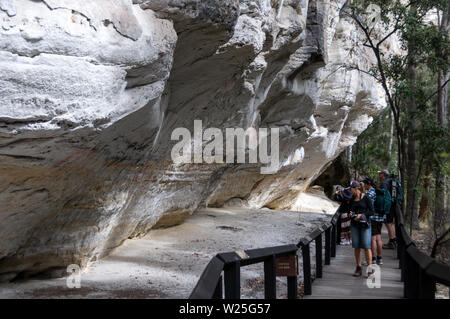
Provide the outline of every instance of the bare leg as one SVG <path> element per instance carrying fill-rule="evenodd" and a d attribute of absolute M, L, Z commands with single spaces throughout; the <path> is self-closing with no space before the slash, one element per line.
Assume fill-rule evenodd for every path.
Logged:
<path fill-rule="evenodd" d="M 371 245 L 372 255 L 375 256 L 376 256 L 377 251 L 378 247 L 378 243 L 377 238 L 378 240 L 378 235 L 376 235 L 371 237 Z"/>
<path fill-rule="evenodd" d="M 369 248 L 365 249 L 364 248 L 366 260 L 368 265 L 371 265 L 372 263 L 372 250 Z"/>
<path fill-rule="evenodd" d="M 376 238 L 376 248 L 377 248 L 376 252 L 378 257 L 382 257 L 382 240 L 381 235 L 377 235 Z M 374 251 L 372 248 L 372 252 L 374 253 L 374 257 L 375 255 Z M 373 245 L 373 240 L 372 243 Z"/>
<path fill-rule="evenodd" d="M 392 239 L 396 238 L 395 229 L 395 228 L 393 223 L 386 223 L 387 231 L 388 229 L 389 238 Z"/>
<path fill-rule="evenodd" d="M 357 265 L 357 266 L 361 267 L 362 265 L 362 259 L 361 248 L 355 248 L 354 254 L 355 252 L 355 257 Z"/>

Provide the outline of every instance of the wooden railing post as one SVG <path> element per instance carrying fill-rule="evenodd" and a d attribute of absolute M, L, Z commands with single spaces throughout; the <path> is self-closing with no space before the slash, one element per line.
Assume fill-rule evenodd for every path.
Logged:
<path fill-rule="evenodd" d="M 337 245 L 335 238 L 336 240 L 336 230 L 337 226 L 335 225 L 332 226 L 331 237 L 331 257 L 336 257 L 336 243 Z"/>
<path fill-rule="evenodd" d="M 315 241 L 316 259 L 316 278 L 322 278 L 322 234 L 320 234 L 316 237 Z"/>
<path fill-rule="evenodd" d="M 325 265 L 330 265 L 331 257 L 331 227 L 330 227 L 325 230 Z"/>
<path fill-rule="evenodd" d="M 220 276 L 216 288 L 214 292 L 213 299 L 223 299 L 223 276 Z"/>
<path fill-rule="evenodd" d="M 401 230 L 399 226 L 399 231 L 400 232 L 396 233 L 398 247 L 397 248 L 399 255 L 399 267 L 401 271 L 401 282 L 405 282 L 405 272 L 406 266 L 405 262 L 406 254 L 406 246 L 405 241 L 403 237 L 403 232 L 402 234 Z"/>
<path fill-rule="evenodd" d="M 401 234 L 400 227 L 398 224 L 397 217 L 396 219 L 395 228 L 395 232 L 397 239 L 397 253 L 396 257 L 399 261 L 399 268 L 401 268 L 401 248 L 399 246 L 400 242 L 399 237 L 400 232 Z"/>
<path fill-rule="evenodd" d="M 224 272 L 225 292 L 225 299 L 240 299 L 240 261 L 235 261 L 225 266 Z"/>
<path fill-rule="evenodd" d="M 298 291 L 297 276 L 289 276 L 288 278 L 287 276 L 288 294 L 288 299 L 297 299 L 298 297 Z"/>
<path fill-rule="evenodd" d="M 405 251 L 404 254 L 404 263 L 403 267 L 404 271 L 404 276 L 403 281 L 404 283 L 403 288 L 403 294 L 404 298 L 408 298 L 409 292 L 409 286 L 408 288 L 409 282 L 409 277 L 408 264 L 410 263 L 409 258 L 409 257 Z"/>
<path fill-rule="evenodd" d="M 274 255 L 273 255 L 264 261 L 264 279 L 265 295 L 265 299 L 276 299 L 276 260 Z"/>
<path fill-rule="evenodd" d="M 310 250 L 310 246 L 309 243 L 306 245 L 302 246 L 302 250 L 303 268 L 304 293 L 304 295 L 311 295 L 312 291 L 311 272 Z"/>
<path fill-rule="evenodd" d="M 419 274 L 419 283 L 418 298 L 423 299 L 435 299 L 436 285 L 434 279 L 427 275 L 423 269 L 420 269 Z"/>
<path fill-rule="evenodd" d="M 399 267 L 401 271 L 401 282 L 404 282 L 405 280 L 405 259 L 406 249 L 404 241 L 401 238 L 398 242 L 398 249 L 400 253 L 399 263 Z M 398 239 L 398 236 L 397 237 Z"/>
<path fill-rule="evenodd" d="M 405 298 L 415 299 L 418 298 L 419 292 L 419 273 L 420 267 L 406 251 L 405 256 L 406 258 L 405 269 L 404 295 Z"/>

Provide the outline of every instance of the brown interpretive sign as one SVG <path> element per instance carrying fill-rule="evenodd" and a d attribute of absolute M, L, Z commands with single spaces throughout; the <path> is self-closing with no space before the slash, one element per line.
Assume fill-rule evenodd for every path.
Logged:
<path fill-rule="evenodd" d="M 281 277 L 290 277 L 297 276 L 298 274 L 298 261 L 297 256 L 296 254 L 292 254 L 290 255 L 276 258 L 276 276 Z"/>

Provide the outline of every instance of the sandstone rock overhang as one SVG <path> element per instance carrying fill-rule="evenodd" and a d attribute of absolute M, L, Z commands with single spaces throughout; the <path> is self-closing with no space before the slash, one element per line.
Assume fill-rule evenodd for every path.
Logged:
<path fill-rule="evenodd" d="M 290 0 L 282 1 L 254 0 L 172 0 L 56 1 L 0 0 L 0 219 L 0 275 L 4 280 L 78 263 L 82 266 L 105 255 L 128 238 L 144 235 L 153 227 L 165 227 L 180 223 L 197 209 L 204 206 L 238 205 L 255 208 L 295 209 L 298 197 L 332 160 L 351 144 L 385 105 L 383 91 L 371 77 L 357 69 L 369 70 L 373 63 L 352 20 L 340 12 L 346 0 Z M 206 164 L 174 165 L 170 159 L 171 133 L 175 127 L 185 127 L 191 130 L 195 119 L 201 120 L 209 127 L 276 127 L 280 129 L 280 157 L 282 164 L 275 175 L 261 175 L 258 165 L 232 165 Z"/>

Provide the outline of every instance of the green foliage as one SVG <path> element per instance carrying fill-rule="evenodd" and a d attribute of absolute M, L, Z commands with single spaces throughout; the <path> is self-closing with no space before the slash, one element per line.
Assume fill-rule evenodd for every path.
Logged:
<path fill-rule="evenodd" d="M 389 120 L 385 114 L 380 115 L 367 130 L 359 138 L 353 149 L 353 168 L 363 175 L 376 176 L 375 172 L 381 168 L 388 168 L 392 171 L 396 171 L 396 165 L 403 173 L 403 178 L 408 180 L 406 187 L 408 200 L 416 201 L 422 190 L 421 183 L 426 166 L 440 181 L 442 175 L 450 176 L 450 133 L 449 126 L 443 127 L 437 119 L 438 94 L 437 75 L 439 71 L 447 75 L 450 65 L 448 56 L 450 45 L 450 35 L 436 24 L 428 22 L 427 15 L 431 11 L 440 13 L 441 19 L 443 12 L 448 12 L 450 0 L 355 0 L 350 7 L 350 14 L 360 29 L 366 36 L 365 45 L 379 62 L 370 72 L 384 87 L 390 109 L 393 113 L 396 133 L 393 150 L 389 152 L 386 140 L 386 134 L 390 139 Z M 382 44 L 393 35 L 397 37 L 404 52 L 398 53 L 391 52 Z M 374 20 L 367 10 L 372 3 L 381 7 L 381 20 L 376 27 L 372 24 Z M 442 194 L 442 189 L 433 182 L 434 189 L 427 186 L 428 193 Z M 417 203 L 408 202 L 406 213 L 412 216 Z M 414 153 L 407 149 L 407 144 L 416 145 Z"/>
<path fill-rule="evenodd" d="M 446 177 L 450 176 L 450 153 L 448 153 L 444 152 L 440 154 L 440 155 L 444 163 L 443 167 L 443 171 Z"/>
<path fill-rule="evenodd" d="M 362 175 L 371 177 L 377 179 L 377 171 L 386 168 L 390 169 L 392 171 L 396 171 L 397 159 L 397 147 L 393 136 L 391 136 L 391 125 L 392 120 L 389 109 L 385 109 L 379 116 L 377 116 L 367 130 L 362 133 L 358 138 L 357 144 L 353 148 L 352 158 L 354 159 L 351 164 L 351 168 L 356 170 Z M 389 143 L 392 138 L 392 150 L 389 152 Z"/>
<path fill-rule="evenodd" d="M 408 2 L 397 0 L 352 0 L 351 9 L 354 15 L 368 31 L 369 37 L 382 58 L 382 68 L 374 67 L 369 72 L 381 81 L 381 72 L 383 72 L 390 89 L 395 109 L 398 114 L 399 121 L 397 129 L 403 132 L 402 138 L 406 138 L 407 133 L 412 133 L 418 142 L 418 160 L 434 167 L 442 167 L 448 174 L 448 156 L 440 155 L 450 153 L 450 135 L 448 127 L 440 127 L 436 120 L 437 88 L 436 73 L 440 70 L 449 70 L 448 52 L 450 45 L 450 34 L 441 31 L 438 26 L 427 21 L 426 16 L 430 11 L 447 10 L 450 4 L 450 0 L 413 0 Z M 372 167 L 386 167 L 395 165 L 397 160 L 396 154 L 386 154 L 383 149 L 387 134 L 386 115 L 382 114 L 359 139 L 355 148 L 359 154 L 354 154 L 355 161 L 353 166 L 364 171 L 373 170 Z M 386 34 L 376 35 L 370 27 L 372 21 L 365 20 L 368 16 L 366 12 L 368 7 L 374 4 L 381 8 L 381 18 L 380 25 Z M 393 54 L 377 44 L 386 37 L 396 34 L 403 48 L 407 54 Z M 411 82 L 411 76 L 408 69 L 408 64 L 414 64 L 417 72 L 417 76 L 414 83 Z M 413 97 L 416 103 L 416 110 L 410 111 L 409 104 Z"/>

